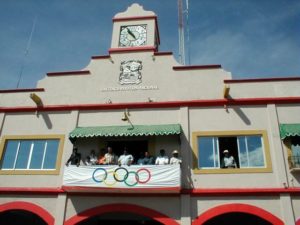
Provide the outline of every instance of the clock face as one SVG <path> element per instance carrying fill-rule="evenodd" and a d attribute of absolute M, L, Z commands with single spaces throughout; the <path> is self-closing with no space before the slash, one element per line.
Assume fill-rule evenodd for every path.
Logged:
<path fill-rule="evenodd" d="M 121 29 L 120 33 L 119 46 L 121 47 L 140 46 L 146 45 L 146 36 L 147 34 L 146 25 L 131 25 L 129 26 L 122 26 Z"/>

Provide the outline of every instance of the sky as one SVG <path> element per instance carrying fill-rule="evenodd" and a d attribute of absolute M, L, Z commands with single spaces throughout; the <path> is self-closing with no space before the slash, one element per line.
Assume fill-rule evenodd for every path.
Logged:
<path fill-rule="evenodd" d="M 80 70 L 87 66 L 92 56 L 107 55 L 111 44 L 112 28 L 112 18 L 119 12 L 123 12 L 133 3 L 139 3 L 146 10 L 155 12 L 158 17 L 158 22 L 161 44 L 158 51 L 173 52 L 174 56 L 178 61 L 178 15 L 177 0 L 16 0 L 0 0 L 0 89 L 35 88 L 37 81 L 45 77 L 47 72 L 55 72 Z M 188 20 L 189 28 L 189 41 L 186 45 L 186 60 L 188 65 L 198 65 L 221 64 L 223 69 L 232 73 L 233 79 L 263 78 L 278 77 L 300 77 L 300 0 L 189 0 Z"/>

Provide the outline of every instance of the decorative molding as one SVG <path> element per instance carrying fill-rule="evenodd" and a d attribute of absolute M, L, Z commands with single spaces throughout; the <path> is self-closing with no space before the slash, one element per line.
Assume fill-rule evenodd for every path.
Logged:
<path fill-rule="evenodd" d="M 143 109 L 150 108 L 167 108 L 190 107 L 224 107 L 224 105 L 230 106 L 231 105 L 256 105 L 279 104 L 300 104 L 300 97 L 279 97 L 277 98 L 251 98 L 229 99 L 223 99 L 201 100 L 179 101 L 151 102 L 141 102 L 123 103 L 101 104 L 84 104 L 62 105 L 44 105 L 43 108 L 31 107 L 32 106 L 10 107 L 0 107 L 0 112 L 34 112 L 38 110 L 41 111 L 60 111 L 83 110 L 102 110 L 123 109 L 130 108 L 134 109 L 138 109 L 143 108 Z"/>
<path fill-rule="evenodd" d="M 43 92 L 46 90 L 43 88 L 29 88 L 27 89 L 12 89 L 0 90 L 0 93 L 11 93 L 26 92 Z"/>
<path fill-rule="evenodd" d="M 51 77 L 52 76 L 65 76 L 80 75 L 90 75 L 90 71 L 88 70 L 84 70 L 86 71 L 74 71 L 58 72 L 51 72 L 47 73 L 47 76 Z"/>
<path fill-rule="evenodd" d="M 154 55 L 157 56 L 171 55 L 173 55 L 173 52 L 154 52 Z"/>
<path fill-rule="evenodd" d="M 237 212 L 250 214 L 256 216 L 265 220 L 274 225 L 284 225 L 283 221 L 276 216 L 265 210 L 256 206 L 254 206 L 247 204 L 233 203 L 231 204 L 226 204 L 217 206 L 209 209 L 200 215 L 196 217 L 194 221 L 193 220 L 192 225 L 202 225 L 204 224 L 211 219 L 223 214 L 229 213 L 233 213 Z"/>
<path fill-rule="evenodd" d="M 224 83 L 228 83 L 226 84 L 233 83 L 242 83 L 259 82 L 270 82 L 287 81 L 300 81 L 300 77 L 283 77 L 279 78 L 267 78 L 251 79 L 244 79 L 228 80 L 224 80 Z"/>
<path fill-rule="evenodd" d="M 38 216 L 45 221 L 46 224 L 50 225 L 54 225 L 54 221 L 55 221 L 54 217 L 47 211 L 43 208 L 33 203 L 22 201 L 12 201 L 14 202 L 10 202 L 0 205 L 0 213 L 11 210 L 23 210 L 28 211 Z"/>
<path fill-rule="evenodd" d="M 90 58 L 95 59 L 109 59 L 110 57 L 110 55 L 104 55 L 102 56 L 93 56 Z"/>
<path fill-rule="evenodd" d="M 294 195 L 300 195 L 300 188 L 271 188 L 273 187 L 265 188 L 201 188 L 187 189 L 171 188 L 147 189 L 147 192 L 143 189 L 124 189 L 121 193 L 121 189 L 110 189 L 110 190 L 98 188 L 72 187 L 67 187 L 63 186 L 61 187 L 46 187 L 42 188 L 28 187 L 0 187 L 0 194 L 7 194 L 42 195 L 57 195 L 61 193 L 66 193 L 69 195 L 110 195 L 117 196 L 115 195 L 126 196 L 171 196 L 178 195 L 205 196 L 253 196 L 279 195 L 283 193 Z"/>
<path fill-rule="evenodd" d="M 173 66 L 173 70 L 194 70 L 209 69 L 218 69 L 222 68 L 221 65 L 196 65 L 192 66 Z"/>
<path fill-rule="evenodd" d="M 125 47 L 115 48 L 111 48 L 109 49 L 109 53 L 121 53 L 134 52 L 138 52 L 153 51 L 157 51 L 157 48 L 153 46 L 147 46 L 145 47 Z"/>

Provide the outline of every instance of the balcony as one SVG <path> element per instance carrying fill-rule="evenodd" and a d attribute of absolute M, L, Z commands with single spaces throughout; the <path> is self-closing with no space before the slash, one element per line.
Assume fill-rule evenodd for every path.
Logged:
<path fill-rule="evenodd" d="M 131 193 L 129 192 L 140 193 L 179 193 L 181 186 L 181 171 L 179 165 L 136 165 L 128 166 L 106 165 L 102 166 L 69 166 L 64 168 L 63 186 L 64 190 L 68 192 L 105 192 L 103 193 L 112 192 L 110 193 L 118 192 Z"/>

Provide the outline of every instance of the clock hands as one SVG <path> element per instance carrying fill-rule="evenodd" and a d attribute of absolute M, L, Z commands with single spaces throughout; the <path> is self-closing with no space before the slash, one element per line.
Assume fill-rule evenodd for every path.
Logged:
<path fill-rule="evenodd" d="M 129 35 L 133 37 L 135 40 L 136 38 L 136 37 L 132 31 L 128 28 L 126 28 Z"/>

